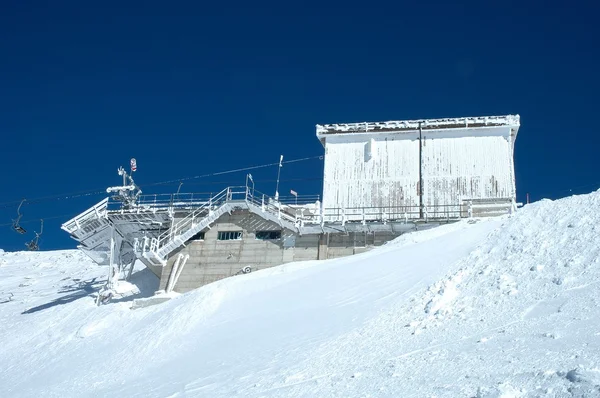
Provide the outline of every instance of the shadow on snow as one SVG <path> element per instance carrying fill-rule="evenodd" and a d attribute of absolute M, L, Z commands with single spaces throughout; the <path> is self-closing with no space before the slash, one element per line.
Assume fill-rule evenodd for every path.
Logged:
<path fill-rule="evenodd" d="M 49 302 L 26 310 L 21 314 L 29 314 L 44 310 L 59 305 L 64 305 L 84 297 L 97 293 L 101 286 L 105 284 L 105 281 L 97 281 L 97 278 L 90 279 L 92 280 L 80 282 L 76 279 L 72 281 L 79 282 L 69 286 L 64 286 L 58 293 L 72 293 L 65 296 L 60 297 Z M 148 268 L 135 272 L 131 277 L 130 282 L 138 288 L 139 292 L 126 296 L 113 299 L 111 303 L 127 302 L 139 298 L 151 297 L 159 287 L 159 280 Z"/>
<path fill-rule="evenodd" d="M 49 302 L 29 309 L 21 313 L 24 314 L 29 314 L 44 310 L 59 305 L 63 305 L 95 293 L 104 282 L 95 280 L 98 278 L 94 278 L 88 281 L 84 281 L 68 286 L 63 287 L 58 293 L 72 293 L 65 296 L 60 297 Z"/>

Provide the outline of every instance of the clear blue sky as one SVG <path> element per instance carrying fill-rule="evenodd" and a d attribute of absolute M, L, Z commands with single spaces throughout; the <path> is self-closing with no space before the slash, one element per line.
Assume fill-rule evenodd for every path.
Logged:
<path fill-rule="evenodd" d="M 595 2 L 500 2 L 476 1 L 451 4 L 446 1 L 332 3 L 284 2 L 271 3 L 197 2 L 48 2 L 8 0 L 0 6 L 0 115 L 2 188 L 0 192 L 0 249 L 20 250 L 38 227 L 38 218 L 47 218 L 42 249 L 71 248 L 76 244 L 58 227 L 68 217 L 50 217 L 77 214 L 103 198 L 103 194 L 58 200 L 44 200 L 23 206 L 25 226 L 31 233 L 20 237 L 7 225 L 16 214 L 16 201 L 89 190 L 97 191 L 119 183 L 116 168 L 135 156 L 139 162 L 136 180 L 146 193 L 176 190 L 178 184 L 150 187 L 150 183 L 278 161 L 280 153 L 288 159 L 322 155 L 323 150 L 315 135 L 315 123 L 346 122 L 489 115 L 520 113 L 522 124 L 517 141 L 515 160 L 519 200 L 524 200 L 526 191 L 536 200 L 590 191 L 599 187 L 597 115 L 600 78 L 598 10 Z M 321 192 L 322 161 L 312 160 L 283 167 L 281 191 L 297 190 L 302 194 Z M 244 173 L 186 181 L 182 192 L 215 191 L 229 184 L 243 184 Z M 273 192 L 276 167 L 256 170 L 257 189 Z"/>

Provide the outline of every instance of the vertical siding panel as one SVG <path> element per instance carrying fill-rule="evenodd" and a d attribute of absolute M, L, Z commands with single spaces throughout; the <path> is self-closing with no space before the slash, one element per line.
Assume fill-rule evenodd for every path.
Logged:
<path fill-rule="evenodd" d="M 418 205 L 418 198 L 415 185 L 418 181 L 418 141 L 415 134 L 393 134 L 362 134 L 358 137 L 328 137 L 326 144 L 326 160 L 325 164 L 323 206 L 327 208 L 352 208 Z M 374 141 L 374 149 L 370 160 L 365 161 L 365 146 L 372 137 Z"/>
<path fill-rule="evenodd" d="M 419 178 L 419 149 L 418 132 L 410 133 L 362 133 L 351 135 L 330 136 L 326 138 L 326 157 L 324 171 L 323 206 L 327 208 L 348 208 L 403 206 L 418 206 L 419 200 L 417 189 Z M 434 206 L 457 205 L 461 199 L 478 198 L 509 198 L 513 193 L 512 149 L 508 138 L 510 127 L 507 127 L 428 131 L 424 133 L 423 156 L 424 203 L 432 212 Z M 370 139 L 374 139 L 370 159 L 366 154 Z"/>
<path fill-rule="evenodd" d="M 506 198 L 511 196 L 511 173 L 510 164 L 512 157 L 508 140 L 504 137 L 508 136 L 509 128 L 499 128 L 483 130 L 473 129 L 429 134 L 423 147 L 424 201 L 427 206 L 437 206 L 447 204 L 456 204 L 460 199 L 475 198 Z"/>

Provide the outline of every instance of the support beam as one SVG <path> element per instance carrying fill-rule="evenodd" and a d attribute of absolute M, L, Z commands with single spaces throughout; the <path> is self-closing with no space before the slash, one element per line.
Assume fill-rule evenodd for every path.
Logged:
<path fill-rule="evenodd" d="M 165 291 L 168 293 L 172 291 L 174 283 L 174 280 L 179 268 L 180 261 L 182 260 L 183 256 L 182 254 L 179 254 L 176 259 L 174 263 L 170 274 L 169 277 Z"/>
<path fill-rule="evenodd" d="M 422 169 L 423 165 L 423 159 L 422 155 L 423 149 L 422 124 L 420 121 L 419 121 L 419 166 L 419 181 L 418 183 L 419 187 L 418 191 L 419 199 L 419 211 L 420 219 L 423 219 L 424 214 L 423 209 L 424 204 L 423 201 L 423 173 Z"/>
<path fill-rule="evenodd" d="M 190 257 L 189 254 L 185 254 L 187 255 L 183 256 L 182 260 L 179 266 L 179 268 L 176 274 L 170 291 L 173 291 L 175 288 L 178 280 L 183 270 L 183 269 L 189 258 Z"/>

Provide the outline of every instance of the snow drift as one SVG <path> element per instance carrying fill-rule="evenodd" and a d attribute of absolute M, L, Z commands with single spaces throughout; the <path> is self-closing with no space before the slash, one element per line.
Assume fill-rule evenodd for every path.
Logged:
<path fill-rule="evenodd" d="M 295 263 L 219 281 L 155 307 L 130 310 L 131 302 L 126 300 L 95 308 L 92 295 L 106 272 L 75 251 L 0 254 L 0 396 L 149 396 L 153 397 L 200 396 L 313 397 L 336 396 L 418 397 L 429 396 L 507 397 L 518 396 L 600 396 L 600 312 L 599 305 L 600 259 L 600 192 L 553 201 L 542 201 L 525 207 L 512 217 L 466 221 L 400 237 L 382 248 L 344 259 Z M 142 270 L 133 276 L 142 297 L 156 288 L 152 276 Z"/>

